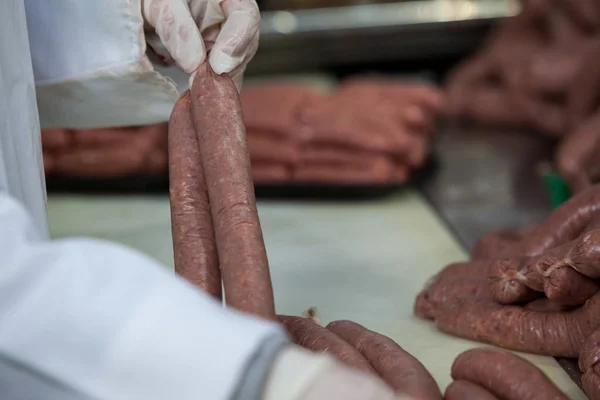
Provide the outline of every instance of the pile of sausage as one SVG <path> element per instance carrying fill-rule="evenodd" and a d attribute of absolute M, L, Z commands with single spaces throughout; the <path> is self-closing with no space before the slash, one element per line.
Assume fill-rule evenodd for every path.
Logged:
<path fill-rule="evenodd" d="M 572 193 L 577 193 L 590 187 L 594 184 L 600 182 L 600 112 L 597 112 L 577 126 L 571 133 L 562 140 L 556 152 L 555 159 L 558 170 L 568 185 Z"/>
<path fill-rule="evenodd" d="M 411 170 L 421 167 L 427 159 L 436 117 L 442 106 L 442 97 L 437 89 L 422 84 L 397 82 L 372 78 L 358 78 L 343 82 L 333 93 L 324 93 L 312 88 L 291 83 L 273 83 L 246 89 L 241 96 L 248 134 L 248 143 L 252 160 L 254 180 L 258 183 L 275 183 L 286 182 L 352 184 L 377 184 L 400 183 L 406 180 Z"/>
<path fill-rule="evenodd" d="M 600 2 L 593 0 L 522 0 L 522 11 L 518 16 L 501 22 L 495 29 L 482 48 L 470 59 L 458 66 L 450 75 L 446 83 L 447 101 L 447 113 L 451 118 L 468 120 L 485 124 L 519 127 L 535 130 L 552 137 L 564 138 L 556 153 L 556 166 L 573 193 L 590 187 L 600 179 L 600 127 L 600 70 L 594 67 L 600 59 Z"/>
<path fill-rule="evenodd" d="M 252 186 L 250 160 L 240 104 L 235 86 L 228 77 L 215 75 L 206 65 L 200 69 L 190 92 L 186 92 L 177 102 L 169 123 L 169 152 L 172 156 L 169 162 L 172 225 L 176 272 L 220 301 L 223 297 L 221 282 L 225 291 L 226 305 L 259 317 L 280 322 L 296 344 L 316 352 L 325 352 L 349 366 L 378 376 L 396 392 L 418 400 L 439 400 L 443 398 L 437 384 L 423 365 L 389 338 L 349 321 L 335 321 L 324 327 L 311 318 L 276 315 L 268 262 Z M 565 399 L 564 395 L 534 366 L 514 355 L 494 350 L 477 349 L 459 355 L 452 368 L 452 375 L 455 380 L 448 388 L 445 395 L 446 399 L 532 399 L 541 398 Z"/>
<path fill-rule="evenodd" d="M 502 230 L 485 235 L 475 244 L 470 261 L 449 266 L 431 279 L 416 299 L 415 312 L 420 317 L 433 320 L 438 329 L 450 334 L 491 344 L 508 349 L 559 357 L 579 357 L 581 369 L 584 373 L 584 387 L 592 399 L 600 399 L 600 376 L 595 368 L 600 358 L 600 265 L 600 186 L 595 186 L 581 192 L 556 210 L 541 225 L 515 230 Z"/>
<path fill-rule="evenodd" d="M 425 85 L 370 79 L 356 79 L 345 82 L 335 93 L 326 94 L 302 85 L 279 83 L 261 85 L 244 91 L 241 98 L 243 111 L 248 129 L 248 143 L 252 164 L 253 180 L 259 184 L 274 184 L 296 182 L 316 184 L 383 184 L 404 182 L 412 169 L 420 168 L 427 159 L 436 116 L 442 107 L 442 96 L 437 89 Z M 75 130 L 59 129 L 42 131 L 44 162 L 47 175 L 78 176 L 97 178 L 163 174 L 167 172 L 166 124 L 141 127 Z"/>
<path fill-rule="evenodd" d="M 167 123 L 142 127 L 108 128 L 78 130 L 66 129 L 48 129 L 42 130 L 42 141 L 45 175 L 52 175 L 86 177 L 105 177 L 109 178 L 126 176 L 164 174 L 167 168 L 166 142 L 167 138 Z"/>
<path fill-rule="evenodd" d="M 522 0 L 522 12 L 517 16 L 501 22 L 483 46 L 475 55 L 457 68 L 448 79 L 447 88 L 450 115 L 457 118 L 464 118 L 479 122 L 532 128 L 549 136 L 563 136 L 588 116 L 598 106 L 600 82 L 600 73 L 594 67 L 600 57 L 600 2 L 584 0 Z"/>

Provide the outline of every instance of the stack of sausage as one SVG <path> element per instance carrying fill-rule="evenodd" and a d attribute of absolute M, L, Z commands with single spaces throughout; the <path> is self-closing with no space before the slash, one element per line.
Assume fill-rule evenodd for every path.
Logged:
<path fill-rule="evenodd" d="M 540 225 L 517 230 L 504 230 L 490 233 L 481 238 L 473 249 L 470 261 L 448 266 L 432 279 L 416 299 L 415 312 L 418 316 L 433 320 L 438 328 L 447 333 L 509 349 L 559 357 L 579 357 L 586 391 L 594 399 L 600 399 L 600 369 L 595 369 L 600 356 L 600 343 L 595 338 L 599 338 L 600 315 L 600 185 L 581 192 L 556 210 Z"/>
<path fill-rule="evenodd" d="M 384 184 L 405 182 L 411 170 L 421 167 L 427 159 L 436 114 L 441 110 L 441 94 L 435 89 L 424 85 L 372 79 L 358 79 L 345 82 L 335 93 L 325 94 L 306 86 L 291 84 L 268 84 L 248 89 L 242 93 L 242 104 L 248 131 L 250 151 L 255 182 L 261 184 L 298 182 L 315 184 Z M 43 131 L 42 136 L 46 173 L 52 175 L 99 177 L 163 174 L 167 169 L 166 123 L 144 127 L 73 130 L 60 129 Z"/>
<path fill-rule="evenodd" d="M 585 120 L 563 139 L 557 150 L 555 159 L 558 170 L 568 185 L 572 193 L 577 193 L 589 188 L 594 184 L 600 182 L 600 112 L 598 112 Z"/>
<path fill-rule="evenodd" d="M 522 12 L 518 16 L 501 22 L 481 49 L 452 73 L 447 84 L 449 111 L 451 116 L 489 124 L 508 125 L 531 128 L 550 136 L 564 136 L 588 115 L 597 105 L 600 74 L 590 67 L 597 61 L 600 49 L 598 42 L 600 31 L 600 3 L 586 0 L 524 0 Z"/>
<path fill-rule="evenodd" d="M 600 116 L 597 112 L 600 105 L 600 70 L 594 67 L 600 58 L 600 2 L 584 0 L 523 0 L 523 12 L 514 18 L 502 22 L 494 31 L 481 50 L 457 68 L 450 76 L 447 83 L 448 112 L 451 117 L 465 119 L 485 124 L 504 125 L 533 129 L 549 136 L 563 138 L 556 154 L 556 165 L 572 191 L 576 193 L 589 187 L 600 180 Z"/>
<path fill-rule="evenodd" d="M 421 84 L 403 83 L 386 80 L 361 78 L 343 82 L 334 93 L 323 93 L 309 87 L 292 84 L 273 83 L 248 89 L 241 94 L 255 181 L 261 183 L 291 182 L 337 184 L 384 184 L 404 182 L 412 169 L 420 168 L 427 158 L 436 115 L 442 107 L 442 97 L 436 89 Z"/>
<path fill-rule="evenodd" d="M 72 176 L 94 178 L 110 178 L 126 176 L 164 174 L 167 168 L 166 142 L 167 138 L 167 125 L 165 123 L 141 127 L 89 129 L 80 130 L 60 129 L 48 129 L 42 130 L 42 142 L 45 173 L 49 175 Z"/>

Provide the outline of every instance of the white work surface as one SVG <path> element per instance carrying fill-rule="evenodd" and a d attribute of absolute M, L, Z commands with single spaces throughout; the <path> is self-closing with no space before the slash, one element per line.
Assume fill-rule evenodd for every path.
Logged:
<path fill-rule="evenodd" d="M 432 323 L 415 318 L 412 312 L 414 298 L 428 278 L 448 263 L 466 258 L 465 254 L 434 213 L 418 194 L 408 191 L 397 196 L 379 201 L 351 203 L 291 203 L 266 202 L 258 204 L 271 267 L 278 313 L 299 315 L 312 306 L 317 307 L 323 323 L 338 319 L 351 319 L 392 338 L 422 362 L 433 375 L 443 389 L 450 381 L 450 365 L 459 353 L 479 344 L 444 335 L 436 331 Z M 93 236 L 121 242 L 136 248 L 172 267 L 172 254 L 168 198 L 163 197 L 64 197 L 50 196 L 49 201 L 49 218 L 52 237 L 80 235 Z M 526 355 L 574 400 L 587 398 L 552 358 Z"/>

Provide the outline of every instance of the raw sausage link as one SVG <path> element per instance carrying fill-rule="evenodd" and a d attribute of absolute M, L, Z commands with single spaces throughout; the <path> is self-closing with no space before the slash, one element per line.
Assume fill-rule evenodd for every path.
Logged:
<path fill-rule="evenodd" d="M 316 164 L 301 166 L 297 168 L 293 171 L 293 180 L 297 182 L 313 184 L 325 184 L 329 183 L 348 184 L 385 184 L 390 182 L 394 166 L 390 160 L 382 157 L 373 164 L 360 166 L 354 165 L 347 165 L 343 166 L 323 164 Z"/>
<path fill-rule="evenodd" d="M 600 400 L 600 374 L 595 371 L 589 371 L 582 375 L 582 384 L 583 388 L 590 400 Z"/>
<path fill-rule="evenodd" d="M 88 177 L 116 177 L 139 174 L 144 171 L 146 151 L 123 146 L 116 146 L 94 149 L 78 149 L 72 148 L 68 150 L 56 153 L 54 159 L 54 172 L 58 175 L 64 175 Z"/>
<path fill-rule="evenodd" d="M 319 325 L 312 320 L 308 318 L 288 316 L 278 316 L 279 320 L 284 326 L 293 339 L 295 343 L 311 351 L 327 353 L 349 366 L 365 372 L 377 375 L 370 363 L 362 356 L 356 348 L 326 328 Z"/>
<path fill-rule="evenodd" d="M 385 155 L 381 155 L 381 153 L 352 148 L 337 146 L 307 146 L 303 151 L 300 158 L 300 162 L 304 165 L 313 165 L 313 164 L 342 166 L 347 165 L 362 167 L 371 165 L 385 159 Z"/>
<path fill-rule="evenodd" d="M 490 288 L 495 300 L 503 304 L 513 304 L 531 300 L 535 295 L 534 291 L 544 292 L 549 299 L 563 305 L 577 306 L 582 304 L 588 299 L 598 292 L 600 288 L 597 283 L 573 269 L 569 258 L 573 248 L 582 242 L 581 240 L 569 242 L 549 250 L 539 257 L 505 259 L 494 262 L 490 270 Z"/>
<path fill-rule="evenodd" d="M 254 163 L 252 166 L 252 173 L 253 179 L 255 184 L 273 184 L 290 181 L 291 177 L 290 169 L 285 165 L 274 163 Z"/>
<path fill-rule="evenodd" d="M 588 277 L 594 279 L 600 279 L 600 229 L 595 229 L 585 233 L 582 237 L 580 237 L 566 256 L 566 262 L 579 272 Z"/>
<path fill-rule="evenodd" d="M 561 143 L 556 154 L 556 164 L 561 175 L 564 179 L 573 193 L 577 193 L 592 186 L 593 184 L 588 168 L 591 163 L 596 163 L 600 142 L 600 136 L 599 132 L 600 122 L 600 112 L 585 121 L 571 134 L 566 137 Z"/>
<path fill-rule="evenodd" d="M 495 259 L 505 257 L 512 257 L 517 255 L 516 250 L 517 247 L 526 235 L 530 233 L 535 227 L 528 227 L 520 229 L 503 229 L 489 232 L 478 239 L 471 252 L 471 260 L 484 259 Z"/>
<path fill-rule="evenodd" d="M 546 298 L 539 298 L 526 304 L 522 307 L 525 310 L 537 312 L 552 313 L 558 312 L 567 311 L 571 309 L 571 307 L 564 306 L 551 301 Z"/>
<path fill-rule="evenodd" d="M 550 136 L 560 136 L 567 128 L 567 118 L 566 109 L 552 100 L 552 98 L 546 98 L 534 92 L 533 94 L 530 86 L 531 80 L 527 73 L 530 69 L 527 61 L 523 59 L 516 62 L 505 72 L 508 85 L 509 93 L 512 103 L 519 109 L 531 126 L 540 131 L 544 132 Z"/>
<path fill-rule="evenodd" d="M 279 138 L 279 140 L 296 140 L 297 138 L 299 124 L 306 106 L 321 97 L 320 93 L 309 86 L 291 83 L 273 83 L 254 87 L 244 88 L 240 98 L 243 107 L 246 126 L 249 131 L 259 130 L 263 133 L 268 133 Z"/>
<path fill-rule="evenodd" d="M 579 236 L 593 217 L 600 209 L 600 185 L 589 188 L 581 192 L 563 204 L 557 209 L 540 225 L 532 232 L 528 239 L 524 241 L 522 249 L 524 254 L 530 256 L 538 255 L 551 248 L 556 247 Z"/>
<path fill-rule="evenodd" d="M 480 341 L 509 349 L 553 356 L 576 357 L 587 336 L 600 326 L 600 294 L 595 295 L 579 308 L 565 312 L 561 306 L 551 303 L 546 299 L 538 301 L 534 307 L 507 306 L 496 303 L 491 297 L 485 281 L 484 263 L 470 263 L 450 265 L 434 278 L 417 297 L 414 313 L 421 317 L 434 320 L 438 328 L 447 333 L 472 340 Z"/>
<path fill-rule="evenodd" d="M 459 93 L 455 96 L 462 96 L 451 100 L 452 112 L 465 119 L 469 119 L 477 123 L 489 125 L 502 126 L 521 127 L 525 126 L 526 121 L 512 101 L 509 94 L 502 90 L 490 84 L 482 84 L 478 86 L 471 88 L 464 93 L 460 93 L 458 88 L 454 91 Z M 457 103 L 460 101 L 464 103 Z"/>
<path fill-rule="evenodd" d="M 468 381 L 462 380 L 455 380 L 446 389 L 444 397 L 445 400 L 501 400 L 484 388 Z"/>
<path fill-rule="evenodd" d="M 579 355 L 579 367 L 583 374 L 582 381 L 582 385 L 586 393 L 592 400 L 596 400 L 600 399 L 600 328 L 588 337 Z"/>
<path fill-rule="evenodd" d="M 428 319 L 434 319 L 437 309 L 444 305 L 446 299 L 468 298 L 472 301 L 491 301 L 491 297 L 486 284 L 488 265 L 482 261 L 473 262 L 454 264 L 450 265 L 429 280 L 424 288 L 418 295 L 415 302 L 414 309 L 415 315 Z"/>
<path fill-rule="evenodd" d="M 177 273 L 218 300 L 222 300 L 222 288 L 210 206 L 204 175 L 201 163 L 198 141 L 192 118 L 189 90 L 183 94 L 174 107 L 169 123 L 168 147 L 169 151 L 169 171 L 171 218 L 174 251 L 175 269 Z"/>
<path fill-rule="evenodd" d="M 572 311 L 556 312 L 534 312 L 519 306 L 505 306 L 492 302 L 479 302 L 463 298 L 454 300 L 449 298 L 446 304 L 442 305 L 438 304 L 432 315 L 437 327 L 443 332 L 465 338 L 491 344 L 508 349 L 558 357 L 577 357 L 580 349 L 588 335 L 600 326 L 600 294 L 596 294 L 581 307 Z M 460 284 L 456 290 L 460 290 Z"/>
<path fill-rule="evenodd" d="M 586 300 L 590 298 L 600 291 L 600 286 L 594 281 L 574 270 L 565 259 L 559 259 L 551 256 L 547 256 L 539 260 L 536 266 L 537 272 L 543 277 L 544 291 L 548 299 L 560 304 L 568 306 L 578 306 L 584 304 Z"/>
<path fill-rule="evenodd" d="M 243 117 L 237 89 L 229 77 L 216 75 L 207 63 L 203 63 L 196 75 L 191 91 L 192 113 L 200 145 L 201 158 L 210 200 L 219 259 L 227 304 L 244 312 L 268 319 L 275 319 L 275 311 L 273 292 L 265 246 L 257 211 L 251 172 L 251 168 Z"/>
<path fill-rule="evenodd" d="M 78 130 L 73 132 L 73 138 L 74 146 L 80 148 L 90 148 L 94 149 L 111 146 L 121 145 L 126 146 L 134 136 L 144 135 L 144 127 L 122 127 L 118 128 L 106 128 L 84 129 Z"/>
<path fill-rule="evenodd" d="M 54 173 L 55 167 L 55 155 L 49 152 L 43 152 L 43 161 L 44 171 L 46 175 L 51 175 Z"/>
<path fill-rule="evenodd" d="M 382 378 L 398 393 L 407 395 L 416 400 L 429 400 L 442 399 L 442 395 L 434 379 L 422 364 L 410 354 L 404 350 L 390 338 L 369 330 L 360 325 L 350 321 L 336 321 L 327 325 L 327 329 L 334 333 L 357 349 L 369 362 Z"/>
<path fill-rule="evenodd" d="M 525 399 L 532 400 L 568 400 L 567 396 L 563 393 L 545 376 L 543 372 L 527 361 L 511 353 L 494 349 L 473 349 L 460 354 L 452 365 L 451 374 L 454 380 L 465 380 L 476 384 L 489 390 L 495 395 L 506 400 L 521 400 Z"/>
<path fill-rule="evenodd" d="M 72 135 L 72 131 L 65 129 L 43 129 L 41 134 L 42 146 L 43 150 L 46 151 L 63 150 L 69 148 L 72 144 L 73 140 Z"/>
<path fill-rule="evenodd" d="M 521 257 L 519 258 L 512 258 L 496 260 L 491 266 L 489 284 L 490 291 L 495 301 L 502 304 L 512 304 L 533 299 L 537 296 L 534 290 L 532 290 L 531 286 L 538 286 L 539 290 L 542 290 L 543 286 L 541 279 L 534 285 L 534 279 L 528 274 L 530 279 L 527 286 L 525 283 L 528 279 L 527 273 L 530 269 L 531 259 Z"/>
<path fill-rule="evenodd" d="M 444 99 L 439 90 L 432 86 L 428 86 L 421 83 L 415 83 L 402 81 L 394 82 L 384 78 L 361 77 L 359 78 L 351 78 L 343 82 L 339 88 L 339 93 L 345 94 L 349 93 L 356 98 L 371 98 L 383 100 L 387 100 L 396 105 L 399 103 L 404 107 L 408 101 L 413 102 L 430 112 L 435 113 L 440 112 L 443 108 Z"/>
<path fill-rule="evenodd" d="M 571 84 L 570 90 L 567 94 L 568 110 L 572 127 L 576 127 L 582 121 L 593 115 L 597 109 L 598 101 L 598 93 L 600 93 L 600 71 L 595 69 L 591 69 L 587 67 L 590 63 L 598 61 L 598 56 L 600 48 L 600 42 L 597 40 L 593 40 L 589 43 L 591 46 L 585 53 L 581 68 L 578 72 L 578 77 Z M 578 0 L 575 1 L 569 0 L 569 2 L 576 3 L 581 3 L 584 1 Z"/>
<path fill-rule="evenodd" d="M 248 132 L 248 143 L 249 151 L 251 156 L 252 164 L 263 162 L 276 162 L 288 165 L 293 165 L 297 164 L 300 155 L 299 150 L 295 143 L 288 140 L 282 140 L 279 138 L 261 134 L 258 132 Z"/>

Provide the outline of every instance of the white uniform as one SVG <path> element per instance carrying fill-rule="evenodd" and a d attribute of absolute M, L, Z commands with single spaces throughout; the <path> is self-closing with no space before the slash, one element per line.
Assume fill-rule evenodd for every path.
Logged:
<path fill-rule="evenodd" d="M 47 126 L 99 126 L 141 124 L 167 120 L 177 95 L 175 87 L 153 70 L 145 54 L 139 1 L 126 0 L 3 0 L 0 4 L 0 324 L 0 395 L 3 400 L 88 398 L 99 399 L 200 399 L 255 398 L 261 389 L 261 380 L 286 338 L 279 326 L 223 310 L 220 305 L 144 256 L 117 244 L 87 239 L 48 242 L 39 122 L 33 72 L 39 82 L 38 96 L 41 115 Z M 244 397 L 233 396 L 243 388 Z M 248 376 L 252 368 L 257 376 Z M 29 43 L 26 21 L 29 25 Z"/>
<path fill-rule="evenodd" d="M 38 110 L 44 127 L 101 127 L 146 124 L 167 120 L 178 94 L 173 84 L 155 71 L 146 55 L 140 0 L 1 0 L 0 5 L 0 399 L 5 400 L 129 400 L 133 399 L 282 400 L 392 399 L 394 394 L 377 379 L 343 368 L 328 357 L 317 356 L 290 345 L 280 326 L 223 309 L 217 302 L 141 254 L 114 243 L 82 238 L 48 241 L 45 194 Z"/>

